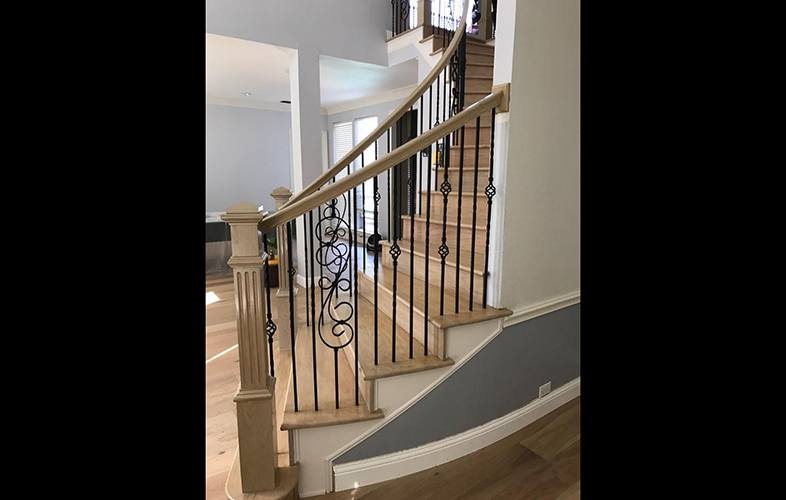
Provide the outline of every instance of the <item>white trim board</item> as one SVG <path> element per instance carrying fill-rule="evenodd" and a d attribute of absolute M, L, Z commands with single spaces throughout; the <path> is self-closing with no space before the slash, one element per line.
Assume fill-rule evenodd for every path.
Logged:
<path fill-rule="evenodd" d="M 552 299 L 517 310 L 509 317 L 495 320 L 497 324 L 495 329 L 463 357 L 447 368 L 446 372 L 435 380 L 407 402 L 341 448 L 332 453 L 326 460 L 326 476 L 331 477 L 333 469 L 333 461 L 344 453 L 369 437 L 388 424 L 427 395 L 459 369 L 479 352 L 503 331 L 505 327 L 543 315 L 580 302 L 580 292 L 575 292 L 565 296 Z M 476 328 L 487 322 L 483 322 L 475 325 L 464 326 Z"/>
<path fill-rule="evenodd" d="M 408 96 L 416 88 L 417 84 L 414 84 L 378 93 L 338 103 L 325 107 L 325 114 L 332 115 L 361 108 L 372 105 L 379 104 L 396 100 L 400 100 Z"/>
<path fill-rule="evenodd" d="M 542 398 L 535 400 L 522 408 L 480 426 L 456 435 L 412 449 L 334 466 L 335 492 L 377 483 L 411 474 L 440 465 L 467 455 L 490 445 L 516 432 L 580 395 L 580 376 Z"/>

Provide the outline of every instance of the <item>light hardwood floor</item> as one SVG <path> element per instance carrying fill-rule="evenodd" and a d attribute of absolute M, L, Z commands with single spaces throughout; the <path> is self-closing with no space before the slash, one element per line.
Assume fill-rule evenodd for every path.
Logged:
<path fill-rule="evenodd" d="M 206 365 L 206 500 L 226 500 L 224 487 L 237 447 L 237 424 L 233 399 L 239 385 L 238 350 L 234 348 L 210 361 Z M 228 275 L 221 277 L 209 277 L 206 282 L 206 292 L 214 292 L 220 301 L 206 306 L 206 361 L 237 345 L 234 297 L 232 278 Z M 276 384 L 277 418 L 279 427 L 284 413 L 284 407 L 291 368 L 291 358 L 286 351 L 280 351 L 276 339 L 273 345 L 277 380 Z M 288 465 L 287 433 L 281 430 L 278 436 L 279 466 Z M 271 296 L 274 321 L 280 309 L 277 304 L 287 298 L 275 298 L 275 289 Z"/>
<path fill-rule="evenodd" d="M 502 499 L 575 500 L 580 498 L 580 398 L 576 398 L 521 430 L 490 446 L 464 457 L 412 475 L 378 484 L 311 498 L 323 500 L 342 500 L 353 499 L 380 500 L 405 498 L 442 500 L 459 499 Z"/>

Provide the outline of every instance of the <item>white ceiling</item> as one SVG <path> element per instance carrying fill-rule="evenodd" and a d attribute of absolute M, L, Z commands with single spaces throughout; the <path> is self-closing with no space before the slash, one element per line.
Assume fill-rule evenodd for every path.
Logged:
<path fill-rule="evenodd" d="M 282 47 L 207 33 L 206 38 L 206 93 L 209 100 L 239 106 L 288 109 L 278 101 L 290 100 L 289 77 L 289 64 L 296 50 Z M 320 80 L 321 106 L 325 108 L 357 99 L 370 97 L 388 91 L 417 84 L 417 61 L 413 59 L 392 67 L 381 66 L 327 56 L 320 56 Z M 251 92 L 251 96 L 244 96 L 243 92 Z"/>

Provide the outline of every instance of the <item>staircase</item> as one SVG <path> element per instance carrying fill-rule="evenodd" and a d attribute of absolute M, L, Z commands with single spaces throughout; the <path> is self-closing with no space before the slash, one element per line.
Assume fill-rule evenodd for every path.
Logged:
<path fill-rule="evenodd" d="M 507 91 L 491 87 L 495 46 L 464 34 L 465 15 L 455 31 L 424 29 L 420 43 L 439 61 L 415 91 L 377 129 L 322 176 L 291 199 L 271 217 L 254 216 L 245 205 L 223 217 L 232 225 L 234 270 L 251 269 L 259 274 L 237 275 L 239 316 L 253 303 L 260 307 L 256 315 L 247 312 L 249 332 L 264 328 L 268 342 L 256 347 L 252 339 L 246 348 L 252 353 L 261 347 L 269 359 L 271 380 L 288 381 L 284 411 L 275 424 L 289 435 L 288 443 L 279 443 L 278 448 L 289 448 L 291 466 L 297 465 L 301 497 L 332 490 L 332 481 L 326 477 L 327 456 L 345 447 L 450 370 L 455 361 L 448 346 L 454 329 L 488 322 L 489 329 L 512 311 L 488 304 L 488 258 L 493 195 L 493 113 L 507 111 Z M 255 242 L 240 241 L 235 226 L 256 220 L 263 235 L 276 230 L 284 252 L 279 261 L 289 278 L 282 281 L 277 300 L 271 301 L 265 245 L 261 260 L 254 257 Z M 416 137 L 363 162 L 363 167 L 336 181 L 335 176 L 385 134 L 397 134 L 399 119 L 414 109 L 421 123 Z M 376 192 L 367 194 L 375 201 L 374 228 L 360 228 L 358 215 L 362 183 L 374 178 Z M 272 340 L 275 335 L 287 336 L 291 345 L 291 371 L 285 374 L 276 373 L 272 353 Z M 377 251 L 368 248 L 360 234 L 373 234 L 373 229 L 384 235 Z M 379 210 L 387 203 L 395 223 L 383 233 Z M 294 249 L 302 249 L 306 259 L 295 269 Z M 251 283 L 264 284 L 264 297 L 257 295 Z M 239 332 L 241 363 L 244 357 L 243 332 Z M 243 462 L 242 432 L 239 460 Z M 394 180 L 404 175 L 405 184 Z M 394 181 L 382 189 L 387 178 Z"/>

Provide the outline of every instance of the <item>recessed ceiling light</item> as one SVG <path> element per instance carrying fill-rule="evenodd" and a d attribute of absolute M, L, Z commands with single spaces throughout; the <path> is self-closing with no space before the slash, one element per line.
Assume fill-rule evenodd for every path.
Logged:
<path fill-rule="evenodd" d="M 250 96 L 253 94 L 250 92 L 246 91 L 241 93 L 243 94 L 241 95 L 246 96 Z"/>

